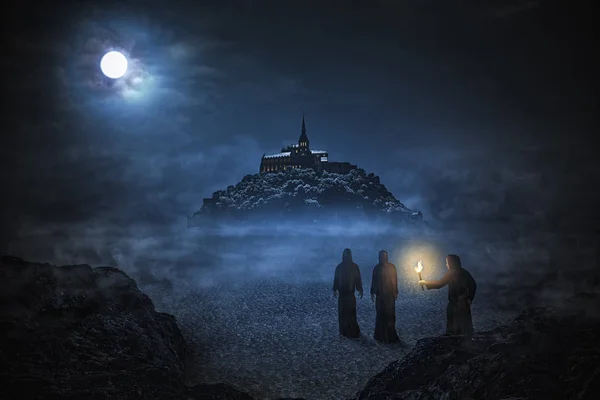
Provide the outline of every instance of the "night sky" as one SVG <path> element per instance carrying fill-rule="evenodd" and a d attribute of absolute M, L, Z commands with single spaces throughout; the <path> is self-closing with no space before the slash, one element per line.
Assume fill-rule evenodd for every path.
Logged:
<path fill-rule="evenodd" d="M 202 199 L 258 170 L 261 154 L 277 152 L 284 145 L 298 140 L 303 109 L 312 148 L 329 150 L 331 161 L 349 161 L 377 175 L 400 201 L 423 212 L 426 219 L 438 222 L 527 218 L 588 224 L 598 216 L 599 195 L 593 192 L 600 173 L 592 137 L 597 130 L 598 84 L 591 2 L 525 1 L 240 1 L 84 1 L 40 2 L 12 0 L 5 4 L 2 19 L 3 39 L 0 159 L 2 244 L 33 227 L 59 229 L 75 224 L 128 226 L 140 223 L 185 227 L 185 216 L 199 209 Z M 122 50 L 131 60 L 128 76 L 112 84 L 100 74 L 99 59 L 110 49 Z"/>

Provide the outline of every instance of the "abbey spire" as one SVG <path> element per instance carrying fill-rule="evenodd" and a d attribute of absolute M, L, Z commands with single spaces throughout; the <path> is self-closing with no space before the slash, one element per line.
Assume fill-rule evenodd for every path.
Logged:
<path fill-rule="evenodd" d="M 309 140 L 306 133 L 305 117 L 303 112 L 302 121 L 301 133 L 297 144 L 291 144 L 281 148 L 281 152 L 262 156 L 260 166 L 259 173 L 278 173 L 294 169 L 312 169 L 319 173 L 325 171 L 333 173 L 340 173 L 344 174 L 358 167 L 356 165 L 345 162 L 330 162 L 328 159 L 328 152 L 325 150 L 314 150 L 309 148 Z"/>
<path fill-rule="evenodd" d="M 298 141 L 298 144 L 301 149 L 308 149 L 309 147 L 309 141 L 306 132 L 304 113 L 303 114 L 302 119 L 302 123 L 301 134 Z"/>

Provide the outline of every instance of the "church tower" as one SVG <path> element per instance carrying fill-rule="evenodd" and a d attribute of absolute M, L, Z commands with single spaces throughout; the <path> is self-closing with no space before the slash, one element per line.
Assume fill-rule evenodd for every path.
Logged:
<path fill-rule="evenodd" d="M 298 141 L 299 152 L 301 153 L 305 153 L 309 152 L 309 140 L 306 133 L 304 114 L 303 113 L 302 122 L 301 134 Z"/>

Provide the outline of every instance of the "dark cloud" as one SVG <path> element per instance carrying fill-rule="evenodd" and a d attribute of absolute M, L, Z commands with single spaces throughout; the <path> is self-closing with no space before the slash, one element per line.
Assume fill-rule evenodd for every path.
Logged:
<path fill-rule="evenodd" d="M 485 9 L 484 15 L 493 18 L 507 18 L 514 17 L 522 13 L 534 10 L 539 7 L 541 7 L 544 0 L 538 0 L 518 1 L 510 0 L 508 1 L 504 1 L 496 2 L 497 4 L 488 5 Z"/>
<path fill-rule="evenodd" d="M 554 21 L 586 14 L 574 6 L 562 10 L 555 2 L 491 2 L 486 10 L 512 9 L 501 22 L 481 22 L 481 8 L 474 2 L 464 2 L 464 7 L 449 6 L 447 2 L 358 2 L 350 7 L 344 2 L 216 2 L 66 2 L 44 5 L 17 1 L 5 9 L 3 35 L 7 46 L 0 67 L 4 78 L 0 149 L 2 187 L 9 193 L 2 201 L 3 236 L 14 236 L 21 226 L 118 223 L 177 224 L 215 190 L 237 182 L 244 174 L 257 172 L 260 155 L 297 139 L 301 109 L 306 110 L 309 135 L 314 146 L 327 148 L 334 160 L 349 160 L 381 175 L 388 188 L 406 205 L 423 209 L 427 218 L 435 220 L 491 219 L 527 214 L 548 218 L 565 210 L 582 210 L 595 201 L 585 185 L 598 174 L 586 136 L 595 129 L 593 72 L 595 66 L 584 34 L 589 24 L 579 23 L 580 31 L 572 33 Z M 105 51 L 118 48 L 129 56 L 131 67 L 126 78 L 112 83 L 101 75 L 97 64 Z M 516 20 L 507 17 L 526 9 Z"/>

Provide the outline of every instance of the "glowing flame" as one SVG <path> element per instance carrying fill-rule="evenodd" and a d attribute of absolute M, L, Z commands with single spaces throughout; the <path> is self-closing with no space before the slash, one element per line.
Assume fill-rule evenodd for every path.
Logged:
<path fill-rule="evenodd" d="M 423 268 L 422 260 L 419 260 L 417 266 L 415 267 L 415 271 L 420 274 L 422 272 Z"/>

